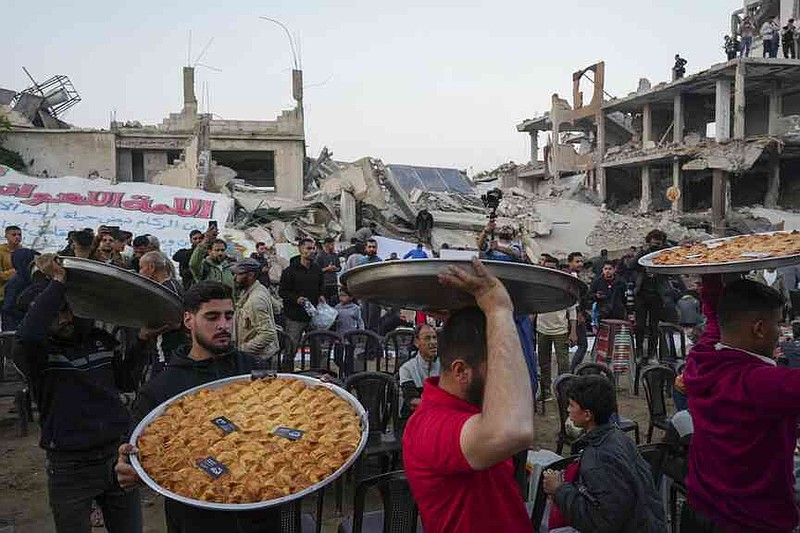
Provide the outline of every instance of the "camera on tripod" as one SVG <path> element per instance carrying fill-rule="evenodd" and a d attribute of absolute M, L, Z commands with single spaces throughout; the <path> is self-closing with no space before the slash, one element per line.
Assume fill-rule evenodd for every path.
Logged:
<path fill-rule="evenodd" d="M 496 218 L 496 212 L 503 197 L 502 191 L 498 188 L 494 188 L 481 196 L 481 199 L 484 205 L 489 211 L 489 217 L 490 221 L 494 221 Z"/>

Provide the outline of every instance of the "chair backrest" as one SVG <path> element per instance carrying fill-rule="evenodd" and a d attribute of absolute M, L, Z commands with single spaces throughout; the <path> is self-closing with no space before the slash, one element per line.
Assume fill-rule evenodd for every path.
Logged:
<path fill-rule="evenodd" d="M 297 346 L 294 340 L 286 333 L 282 330 L 276 330 L 278 337 L 280 350 L 278 355 L 279 360 L 275 362 L 279 370 L 292 372 L 294 369 L 294 361 L 297 351 Z"/>
<path fill-rule="evenodd" d="M 680 359 L 686 359 L 686 336 L 683 328 L 679 325 L 660 321 L 659 326 L 658 354 L 660 363 L 674 365 Z M 679 342 L 675 343 L 677 335 Z"/>
<path fill-rule="evenodd" d="M 402 364 L 411 359 L 415 354 L 416 349 L 414 345 L 414 329 L 401 327 L 387 333 L 384 340 L 386 367 L 390 367 L 390 361 L 393 360 L 393 368 L 392 372 L 397 373 Z"/>
<path fill-rule="evenodd" d="M 338 347 L 344 346 L 344 339 L 338 334 L 328 330 L 314 330 L 306 334 L 303 338 L 300 344 L 300 366 L 299 370 L 319 370 L 323 369 L 333 373 L 333 364 L 335 364 L 335 357 Z"/>
<path fill-rule="evenodd" d="M 667 392 L 673 384 L 675 379 L 675 373 L 673 369 L 664 365 L 651 365 L 644 369 L 642 373 L 641 378 L 645 393 L 648 407 L 649 414 L 651 418 L 662 417 L 666 417 L 667 413 L 667 408 L 666 404 Z"/>
<path fill-rule="evenodd" d="M 411 492 L 405 473 L 401 471 L 395 471 L 365 479 L 358 483 L 355 490 L 353 525 L 352 533 L 362 533 L 366 495 L 369 489 L 376 488 L 380 493 L 383 506 L 383 533 L 416 533 L 418 526 L 418 509 Z"/>
<path fill-rule="evenodd" d="M 370 433 L 378 432 L 382 433 L 386 432 L 390 425 L 396 432 L 399 428 L 399 416 L 398 412 L 399 396 L 399 389 L 394 377 L 383 372 L 361 372 L 349 376 L 345 382 L 345 389 L 350 392 L 361 402 L 368 414 Z"/>
<path fill-rule="evenodd" d="M 544 513 L 546 505 L 547 495 L 544 491 L 543 486 L 544 476 L 542 475 L 539 480 L 533 507 L 531 513 L 531 522 L 533 526 L 533 531 L 538 533 L 542 521 L 544 517 Z M 579 458 L 577 454 L 557 461 L 547 466 L 544 470 L 550 469 L 555 470 L 563 470 L 568 466 Z"/>
<path fill-rule="evenodd" d="M 664 467 L 670 448 L 668 444 L 662 442 L 656 443 L 645 444 L 637 446 L 639 452 L 650 467 L 653 478 L 654 486 L 658 487 L 661 479 Z"/>
<path fill-rule="evenodd" d="M 567 397 L 567 390 L 571 381 L 578 376 L 574 375 L 576 374 L 566 373 L 557 377 L 553 382 L 552 386 L 559 413 L 560 427 L 560 433 L 565 436 L 566 432 L 565 425 L 568 417 L 568 409 L 569 401 Z"/>
<path fill-rule="evenodd" d="M 348 375 L 357 372 L 364 372 L 368 370 L 368 361 L 375 361 L 375 371 L 381 371 L 381 361 L 384 349 L 384 338 L 372 331 L 358 329 L 345 332 L 343 337 L 346 342 L 347 354 L 345 366 L 346 367 L 344 375 Z"/>
<path fill-rule="evenodd" d="M 615 387 L 616 385 L 616 379 L 613 370 L 603 363 L 591 362 L 581 363 L 575 370 L 574 374 L 578 376 L 599 375 L 606 377 Z"/>

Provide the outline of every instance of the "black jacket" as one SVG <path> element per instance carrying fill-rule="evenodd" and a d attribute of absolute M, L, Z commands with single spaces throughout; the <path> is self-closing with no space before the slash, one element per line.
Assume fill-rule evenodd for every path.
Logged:
<path fill-rule="evenodd" d="M 194 278 L 188 263 L 195 248 L 185 248 L 179 250 L 173 255 L 172 259 L 179 264 L 179 271 L 182 281 L 184 289 L 188 289 L 194 282 Z"/>
<path fill-rule="evenodd" d="M 129 430 L 131 421 L 129 413 L 121 401 L 118 388 L 119 377 L 115 377 L 115 365 L 119 359 L 116 349 L 118 343 L 108 332 L 94 327 L 91 320 L 74 318 L 75 332 L 71 340 L 56 339 L 49 335 L 49 329 L 65 302 L 65 285 L 51 280 L 29 307 L 26 315 L 17 331 L 17 339 L 13 357 L 28 379 L 40 413 L 41 434 L 40 446 L 46 450 L 70 452 L 100 449 L 121 442 Z"/>
<path fill-rule="evenodd" d="M 600 319 L 621 319 L 625 318 L 625 285 L 617 278 L 610 284 L 601 276 L 593 280 L 589 293 L 592 300 L 597 302 L 599 315 Z M 599 292 L 603 298 L 596 297 Z"/>
<path fill-rule="evenodd" d="M 196 361 L 187 357 L 190 345 L 178 350 L 170 361 L 167 368 L 145 385 L 140 391 L 132 409 L 136 424 L 153 409 L 165 401 L 182 392 L 199 385 L 227 377 L 248 374 L 253 368 L 254 358 L 236 351 L 204 361 Z M 214 533 L 224 531 L 255 533 L 262 532 L 279 531 L 279 511 L 270 510 L 235 513 L 202 509 L 186 505 L 169 499 L 165 499 L 165 513 L 168 533 Z"/>
<path fill-rule="evenodd" d="M 578 478 L 574 483 L 565 483 L 554 493 L 554 501 L 572 527 L 581 531 L 600 533 L 607 532 L 642 533 L 666 533 L 666 521 L 663 506 L 655 488 L 650 467 L 637 451 L 634 442 L 615 426 L 609 424 L 595 428 L 585 436 L 588 444 L 581 455 Z"/>
<path fill-rule="evenodd" d="M 289 266 L 282 272 L 279 293 L 284 302 L 284 316 L 291 320 L 299 322 L 309 322 L 310 318 L 301 305 L 297 304 L 297 299 L 302 296 L 308 299 L 316 307 L 320 296 L 324 294 L 323 272 L 313 261 L 309 268 L 304 267 L 300 261 L 292 259 Z"/>

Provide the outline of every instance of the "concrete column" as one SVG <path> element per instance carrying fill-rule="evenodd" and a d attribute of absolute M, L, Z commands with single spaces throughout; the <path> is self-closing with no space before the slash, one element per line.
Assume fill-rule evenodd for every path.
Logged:
<path fill-rule="evenodd" d="M 744 140 L 745 136 L 745 93 L 746 63 L 740 60 L 737 64 L 735 77 L 734 100 L 734 139 Z"/>
<path fill-rule="evenodd" d="M 357 203 L 355 197 L 349 192 L 344 190 L 341 192 L 340 203 L 340 219 L 343 230 L 343 239 L 349 239 L 354 236 L 356 229 L 356 219 Z"/>
<path fill-rule="evenodd" d="M 644 165 L 641 169 L 641 190 L 640 207 L 639 209 L 641 213 L 645 213 L 649 212 L 652 204 L 651 177 L 651 167 L 648 165 Z"/>
<path fill-rule="evenodd" d="M 598 193 L 601 204 L 606 202 L 606 169 L 602 167 L 606 152 L 606 135 L 605 114 L 601 108 L 596 115 L 596 135 L 597 145 L 596 156 Z"/>
<path fill-rule="evenodd" d="M 682 171 L 680 161 L 675 159 L 672 165 L 672 186 L 678 189 L 680 193 L 679 197 L 672 203 L 671 210 L 677 213 L 682 212 L 683 200 L 682 177 Z"/>
<path fill-rule="evenodd" d="M 652 108 L 650 103 L 644 105 L 642 112 L 643 120 L 642 134 L 642 138 L 643 148 L 647 148 L 647 143 L 653 141 L 652 134 Z"/>
<path fill-rule="evenodd" d="M 684 101 L 682 93 L 679 93 L 675 95 L 673 103 L 673 143 L 680 144 L 683 140 L 683 133 L 685 124 L 684 109 Z"/>
<path fill-rule="evenodd" d="M 538 149 L 539 151 L 538 143 L 538 130 L 534 130 L 529 132 L 530 138 L 530 161 L 533 163 L 538 161 Z"/>
<path fill-rule="evenodd" d="M 197 100 L 195 95 L 194 80 L 194 68 L 187 66 L 183 68 L 183 85 L 184 107 L 184 112 L 194 115 L 197 111 Z"/>
<path fill-rule="evenodd" d="M 720 79 L 716 81 L 716 105 L 715 112 L 716 134 L 715 138 L 717 142 L 721 142 L 730 138 L 731 116 L 730 118 L 731 81 L 727 79 Z"/>
<path fill-rule="evenodd" d="M 769 163 L 768 186 L 764 201 L 764 206 L 768 208 L 776 208 L 778 203 L 780 188 L 781 171 L 780 162 L 780 155 L 777 149 L 771 149 L 769 155 Z"/>
<path fill-rule="evenodd" d="M 726 216 L 728 180 L 728 173 L 724 171 L 716 169 L 712 171 L 712 223 L 714 236 L 720 237 L 724 236 L 725 230 L 725 218 Z"/>
<path fill-rule="evenodd" d="M 778 120 L 783 116 L 782 88 L 780 82 L 776 80 L 772 82 L 769 94 L 768 132 L 772 135 L 777 135 L 778 131 Z"/>

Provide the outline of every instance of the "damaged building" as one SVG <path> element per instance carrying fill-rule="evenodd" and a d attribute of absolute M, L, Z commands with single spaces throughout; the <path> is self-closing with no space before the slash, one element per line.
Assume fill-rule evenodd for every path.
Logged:
<path fill-rule="evenodd" d="M 38 176 L 97 176 L 118 181 L 128 181 L 217 190 L 234 177 L 248 185 L 292 199 L 302 199 L 305 143 L 302 97 L 302 71 L 293 71 L 293 95 L 298 105 L 293 109 L 284 111 L 274 120 L 223 120 L 198 112 L 193 67 L 183 67 L 183 107 L 180 112 L 171 114 L 158 125 L 144 126 L 135 121 L 123 122 L 112 121 L 109 130 L 75 128 L 58 118 L 60 93 L 52 93 L 52 88 L 37 84 L 20 93 L 0 88 L 0 110 L 9 117 L 12 127 L 4 146 L 20 154 L 27 167 L 27 173 Z"/>

